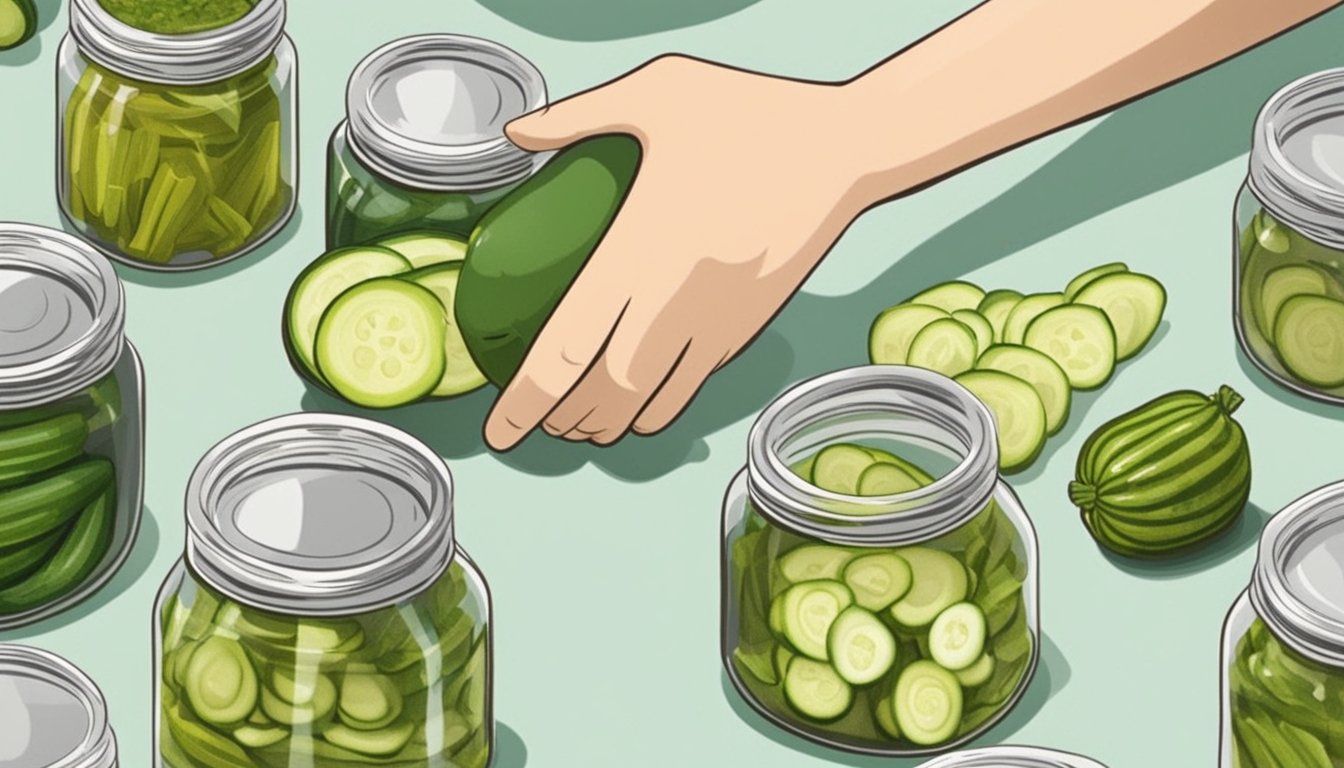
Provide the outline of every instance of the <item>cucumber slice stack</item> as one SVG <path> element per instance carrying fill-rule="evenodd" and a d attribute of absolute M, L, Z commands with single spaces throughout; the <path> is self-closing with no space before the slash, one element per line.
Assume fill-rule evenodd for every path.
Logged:
<path fill-rule="evenodd" d="M 753 513 L 745 533 L 731 545 L 730 558 L 737 631 L 730 659 L 738 678 L 766 708 L 813 732 L 889 748 L 894 744 L 918 748 L 941 745 L 975 732 L 1004 710 L 1026 674 L 1033 644 L 1023 592 L 1025 568 L 1011 523 L 994 504 L 959 530 L 919 545 L 884 549 L 839 546 L 807 539 L 768 525 Z M 796 473 L 825 491 L 847 495 L 861 494 L 865 478 L 894 472 L 896 494 L 933 482 L 929 473 L 886 451 L 845 443 L 832 445 L 793 466 Z"/>
<path fill-rule="evenodd" d="M 284 341 L 292 366 L 303 376 L 357 405 L 374 408 L 398 407 L 426 398 L 450 398 L 481 388 L 487 382 L 470 357 L 454 317 L 457 284 L 467 243 L 453 236 L 428 231 L 400 234 L 376 244 L 338 249 L 325 254 L 302 271 L 291 288 L 284 309 Z"/>
<path fill-rule="evenodd" d="M 938 284 L 879 314 L 869 331 L 869 359 L 876 364 L 905 364 L 936 371 L 959 381 L 988 405 L 999 428 L 1000 469 L 1007 474 L 1024 470 L 1040 455 L 1047 437 L 1061 431 L 1069 415 L 1072 391 L 1096 389 L 1109 381 L 1117 364 L 1138 354 L 1152 338 L 1166 307 L 1166 291 L 1155 278 L 1130 271 L 1124 263 L 1114 262 L 1091 268 L 1074 277 L 1061 292 L 1025 294 L 1009 289 L 986 291 L 964 280 Z M 1298 291 L 1318 285 L 1310 276 L 1298 273 L 1282 276 L 1269 299 L 1275 314 L 1293 325 L 1291 335 L 1318 339 L 1314 344 L 1297 345 L 1291 353 L 1299 366 L 1318 381 L 1333 380 L 1344 383 L 1344 300 L 1330 306 L 1296 303 L 1287 315 L 1281 310 Z M 1333 346 L 1336 328 L 1340 333 L 1338 346 Z"/>

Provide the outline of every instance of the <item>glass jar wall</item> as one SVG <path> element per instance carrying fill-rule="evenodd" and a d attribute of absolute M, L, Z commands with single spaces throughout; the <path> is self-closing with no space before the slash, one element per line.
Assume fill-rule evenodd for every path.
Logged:
<path fill-rule="evenodd" d="M 933 754 L 957 747 L 989 728 L 1013 706 L 1029 682 L 1038 658 L 1036 535 L 1017 497 L 997 476 L 997 447 L 991 415 L 968 391 L 939 374 L 901 366 L 873 366 L 836 372 L 798 385 L 767 407 L 750 432 L 747 466 L 728 490 L 724 513 L 722 653 L 728 674 L 749 704 L 773 723 L 813 741 L 846 750 L 883 755 Z"/>
<path fill-rule="evenodd" d="M 211 450 L 199 464 L 188 489 L 188 551 L 164 583 L 156 607 L 157 740 L 160 766 L 186 768 L 198 765 L 355 765 L 481 768 L 489 763 L 493 745 L 489 592 L 478 570 L 453 541 L 451 478 L 439 457 L 409 436 L 378 423 L 347 417 L 302 414 L 268 421 L 237 433 Z"/>
<path fill-rule="evenodd" d="M 1099 762 L 1079 755 L 1031 746 L 997 746 L 959 752 L 939 757 L 922 764 L 919 768 L 1107 768 Z"/>
<path fill-rule="evenodd" d="M 58 187 L 61 210 L 82 235 L 109 256 L 140 267 L 163 270 L 200 268 L 240 256 L 269 239 L 289 220 L 296 202 L 297 156 L 295 149 L 296 55 L 284 32 L 285 0 L 259 0 L 245 16 L 223 26 L 186 35 L 144 31 L 115 18 L 98 0 L 71 0 L 70 29 L 58 53 Z"/>
<path fill-rule="evenodd" d="M 143 375 L 139 357 L 124 335 L 124 291 L 110 263 L 78 239 L 52 229 L 0 222 L 0 629 L 10 629 L 46 618 L 84 600 L 110 579 L 132 548 L 140 522 L 143 486 Z"/>

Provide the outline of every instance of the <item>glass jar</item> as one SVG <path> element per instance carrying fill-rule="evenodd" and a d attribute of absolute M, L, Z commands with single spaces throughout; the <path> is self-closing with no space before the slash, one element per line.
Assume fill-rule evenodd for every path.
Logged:
<path fill-rule="evenodd" d="M 952 749 L 984 732 L 1012 708 L 1027 686 L 1038 659 L 1037 545 L 1034 530 L 1019 500 L 997 474 L 998 452 L 994 425 L 988 409 L 967 390 L 940 374 L 904 366 L 867 366 L 840 371 L 803 382 L 766 407 L 749 434 L 747 465 L 727 491 L 723 524 L 722 655 L 728 675 L 749 705 L 774 724 L 812 741 L 849 751 L 888 756 L 932 754 Z M 806 478 L 823 473 L 822 449 L 840 445 L 857 448 L 863 462 L 914 480 L 906 489 L 888 484 L 889 495 L 859 496 L 828 492 Z"/>
<path fill-rule="evenodd" d="M 183 270 L 217 264 L 251 251 L 277 233 L 289 219 L 296 205 L 297 155 L 295 148 L 296 55 L 284 32 L 285 0 L 259 0 L 244 18 L 220 28 L 181 36 L 146 32 L 117 20 L 96 0 L 70 0 L 70 30 L 58 52 L 58 186 L 61 209 L 80 234 L 112 258 L 151 270 Z"/>
<path fill-rule="evenodd" d="M 235 433 L 209 451 L 197 466 L 187 489 L 187 552 L 164 583 L 156 604 L 156 739 L 160 767 L 362 765 L 444 768 L 481 768 L 489 763 L 493 744 L 489 590 L 476 567 L 454 542 L 451 476 L 439 456 L 409 435 L 371 420 L 324 414 L 299 414 L 270 420 Z"/>
<path fill-rule="evenodd" d="M 104 696 L 86 675 L 66 660 L 40 649 L 14 644 L 0 644 L 0 715 L 4 724 L 0 729 L 0 764 L 10 768 L 118 768 L 116 737 L 110 725 Z"/>
<path fill-rule="evenodd" d="M 965 751 L 939 757 L 922 764 L 919 768 L 1107 768 L 1103 764 L 1080 755 L 1035 747 L 1025 746 L 998 746 Z"/>
<path fill-rule="evenodd" d="M 1263 530 L 1250 585 L 1237 599 L 1225 622 L 1221 653 L 1223 667 L 1221 764 L 1222 768 L 1276 768 L 1283 765 L 1330 768 L 1344 752 L 1344 481 L 1315 490 L 1300 498 L 1273 517 Z"/>
<path fill-rule="evenodd" d="M 1344 403 L 1344 95 L 1344 69 L 1334 69 L 1305 77 L 1282 88 L 1264 105 L 1255 122 L 1248 177 L 1236 200 L 1234 243 L 1234 321 L 1241 347 L 1254 364 L 1277 383 L 1300 394 L 1325 402 Z"/>
<path fill-rule="evenodd" d="M 331 138 L 328 167 L 327 243 L 329 248 L 366 243 L 420 230 L 451 234 L 465 240 L 486 210 L 534 172 L 541 158 L 514 145 L 502 131 L 509 121 L 546 104 L 546 87 L 540 71 L 521 55 L 497 43 L 467 36 L 436 34 L 399 39 L 375 51 L 359 64 L 348 83 L 346 120 L 340 123 Z"/>
<path fill-rule="evenodd" d="M 110 263 L 77 238 L 49 228 L 0 222 L 0 631 L 45 619 L 89 597 L 110 579 L 132 549 L 141 518 L 143 483 L 143 371 L 139 356 L 124 335 L 124 291 Z"/>

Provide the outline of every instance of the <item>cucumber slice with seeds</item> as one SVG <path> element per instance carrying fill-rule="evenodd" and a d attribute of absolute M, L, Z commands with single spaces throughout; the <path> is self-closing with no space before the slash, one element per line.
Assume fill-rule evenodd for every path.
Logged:
<path fill-rule="evenodd" d="M 1326 297 L 1300 295 L 1287 299 L 1279 310 L 1274 329 L 1274 340 L 1280 358 L 1289 371 L 1304 381 L 1318 387 L 1329 388 L 1344 385 L 1344 303 Z"/>
<path fill-rule="evenodd" d="M 842 612 L 853 603 L 853 595 L 844 584 L 826 579 L 795 584 L 783 594 L 782 623 L 785 637 L 800 654 L 822 661 L 828 661 L 827 639 L 832 624 Z"/>
<path fill-rule="evenodd" d="M 1083 288 L 1074 300 L 1075 304 L 1095 306 L 1104 312 L 1115 334 L 1116 360 L 1122 361 L 1134 356 L 1147 344 L 1159 325 L 1166 305 L 1166 291 L 1158 281 L 1147 275 L 1126 272 L 1100 277 Z"/>
<path fill-rule="evenodd" d="M 1112 274 L 1128 272 L 1128 266 L 1121 262 L 1113 262 L 1089 269 L 1081 273 L 1072 279 L 1064 291 L 1065 301 L 1072 302 L 1079 293 L 1087 286 L 1099 278 Z"/>
<path fill-rule="evenodd" d="M 1072 390 L 1066 374 L 1052 358 L 1037 350 L 1027 346 L 1002 344 L 992 347 L 982 354 L 976 365 L 976 369 L 998 371 L 1012 375 L 1030 384 L 1036 391 L 1045 410 L 1047 435 L 1052 435 L 1058 432 L 1066 422 L 1070 413 Z"/>
<path fill-rule="evenodd" d="M 1012 375 L 995 370 L 976 370 L 958 376 L 955 380 L 969 390 L 990 410 L 995 422 L 1001 472 L 1010 473 L 1027 467 L 1040 455 L 1046 440 L 1046 411 L 1041 399 L 1032 385 Z"/>
<path fill-rule="evenodd" d="M 933 622 L 929 635 L 930 650 L 933 660 L 950 672 L 966 669 L 975 663 L 984 652 L 986 636 L 986 619 L 980 608 L 970 602 L 962 602 L 945 609 Z"/>
<path fill-rule="evenodd" d="M 1068 377 L 1071 386 L 1076 389 L 1094 389 L 1104 384 L 1113 373 L 1117 357 L 1116 335 L 1105 313 L 1099 308 L 1084 304 L 1071 304 L 1051 309 L 1033 320 L 1024 337 L 1025 345 L 1041 351 L 1056 361 Z"/>
<path fill-rule="evenodd" d="M 830 662 L 839 676 L 851 685 L 865 685 L 876 681 L 888 672 L 896 662 L 897 652 L 895 639 L 885 625 L 872 612 L 857 606 L 851 606 L 843 611 L 832 624 L 828 634 L 827 644 Z"/>
<path fill-rule="evenodd" d="M 848 443 L 841 443 L 826 447 L 818 453 L 812 474 L 813 483 L 819 488 L 832 493 L 852 496 L 857 495 L 859 479 L 865 470 L 875 462 L 872 456 L 862 448 Z"/>
<path fill-rule="evenodd" d="M 973 366 L 978 352 L 973 331 L 965 325 L 950 317 L 936 320 L 921 329 L 911 342 L 906 364 L 942 373 L 946 376 L 952 377 L 968 370 Z"/>
<path fill-rule="evenodd" d="M 952 313 L 952 318 L 960 322 L 971 330 L 974 335 L 978 352 L 982 352 L 994 344 L 994 329 L 988 320 L 976 310 L 957 310 Z"/>
<path fill-rule="evenodd" d="M 869 334 L 869 360 L 875 364 L 905 364 L 911 343 L 922 328 L 936 320 L 949 317 L 948 313 L 936 307 L 917 304 L 903 304 L 886 310 L 875 319 Z"/>
<path fill-rule="evenodd" d="M 911 586 L 904 596 L 891 606 L 890 613 L 895 620 L 904 627 L 916 629 L 930 625 L 943 610 L 966 599 L 968 589 L 968 581 L 965 569 L 961 562 L 948 553 L 924 547 L 908 547 L 897 551 L 898 555 L 907 562 L 912 572 Z"/>
<path fill-rule="evenodd" d="M 1012 310 L 1024 299 L 1024 295 L 1017 291 L 1009 289 L 998 289 L 988 293 L 976 309 L 990 324 L 993 330 L 993 337 L 996 342 L 1002 342 L 1007 319 Z"/>
<path fill-rule="evenodd" d="M 848 711 L 853 701 L 853 691 L 849 684 L 842 679 L 830 665 L 799 656 L 790 662 L 784 681 L 784 693 L 787 700 L 798 712 L 814 720 L 827 721 L 837 719 Z"/>
<path fill-rule="evenodd" d="M 779 565 L 782 575 L 792 583 L 819 580 L 836 580 L 853 555 L 852 551 L 840 547 L 828 545 L 802 545 L 788 552 L 780 558 Z"/>
<path fill-rule="evenodd" d="M 854 558 L 844 568 L 843 579 L 853 594 L 856 604 L 865 609 L 875 612 L 887 609 L 908 592 L 913 580 L 912 570 L 909 564 L 897 554 L 886 552 L 879 552 Z"/>
<path fill-rule="evenodd" d="M 1022 344 L 1028 327 L 1037 317 L 1049 310 L 1066 303 L 1063 293 L 1045 293 L 1026 296 L 1015 306 L 1005 322 L 1001 342 L 1013 344 Z"/>
<path fill-rule="evenodd" d="M 415 270 L 399 276 L 431 291 L 439 300 L 444 310 L 446 322 L 444 342 L 445 361 L 445 372 L 437 385 L 429 394 L 433 397 L 454 397 L 479 389 L 487 383 L 486 377 L 478 368 L 467 350 L 466 343 L 456 322 L 454 311 L 457 286 L 462 266 L 460 262 L 435 265 Z"/>
<path fill-rule="evenodd" d="M 979 287 L 966 281 L 956 280 L 938 284 L 907 300 L 904 304 L 920 304 L 939 308 L 948 313 L 961 309 L 975 309 L 987 294 Z"/>
<path fill-rule="evenodd" d="M 921 660 L 908 665 L 900 674 L 893 697 L 893 703 L 897 724 L 906 739 L 916 744 L 930 746 L 945 742 L 954 735 L 960 723 L 963 705 L 962 689 L 953 674 L 931 661 Z"/>

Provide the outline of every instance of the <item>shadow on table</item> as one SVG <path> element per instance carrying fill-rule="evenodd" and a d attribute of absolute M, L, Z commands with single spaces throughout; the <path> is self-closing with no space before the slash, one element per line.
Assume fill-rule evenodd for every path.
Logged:
<path fill-rule="evenodd" d="M 1071 677 L 1071 668 L 1061 650 L 1047 634 L 1043 634 L 1040 659 L 1034 676 L 1026 692 L 1004 719 L 970 744 L 968 748 L 1005 742 L 1041 711 L 1048 699 L 1063 690 Z M 828 748 L 790 734 L 767 720 L 746 703 L 726 672 L 721 672 L 721 687 L 726 700 L 736 715 L 751 728 L 772 741 L 792 750 L 832 763 L 864 768 L 871 768 L 917 766 L 930 758 L 926 757 L 905 760 L 855 754 Z"/>
<path fill-rule="evenodd" d="M 523 768 L 527 765 L 528 753 L 525 743 L 519 734 L 510 727 L 502 722 L 497 722 L 496 727 L 494 756 L 491 762 L 492 768 Z"/>
<path fill-rule="evenodd" d="M 0 632 L 0 636 L 7 640 L 29 638 L 53 632 L 83 620 L 116 599 L 147 573 L 157 553 L 160 542 L 160 530 L 154 515 L 145 506 L 133 548 L 121 566 L 109 581 L 95 593 L 66 611 L 34 624 L 8 631 Z"/>
<path fill-rule="evenodd" d="M 568 0 L 563 7 L 534 0 L 478 0 L 482 6 L 505 19 L 535 33 L 558 39 L 577 41 L 599 41 L 635 37 L 704 23 L 727 16 L 756 4 L 759 0 L 677 0 L 671 3 L 664 0 Z"/>
<path fill-rule="evenodd" d="M 291 219 L 278 231 L 253 251 L 218 265 L 189 270 L 175 271 L 158 271 L 141 269 L 117 262 L 114 266 L 123 280 L 154 288 L 172 288 L 198 285 L 229 277 L 245 270 L 259 263 L 288 245 L 301 227 L 303 215 L 300 205 L 295 210 Z M 64 217 L 61 224 L 67 232 L 79 236 L 79 232 Z M 239 303 L 243 306 L 251 305 L 248 297 L 240 296 Z"/>
<path fill-rule="evenodd" d="M 1254 504 L 1248 504 L 1242 513 L 1232 525 L 1205 546 L 1182 556 L 1171 559 L 1149 561 L 1121 556 L 1099 547 L 1103 555 L 1117 568 L 1132 575 L 1155 580 L 1176 579 L 1213 568 L 1234 558 L 1249 548 L 1256 546 L 1262 530 L 1272 514 Z"/>
<path fill-rule="evenodd" d="M 1336 420 L 1344 420 L 1344 407 L 1321 402 L 1296 393 L 1279 384 L 1272 379 L 1253 362 L 1238 343 L 1235 352 L 1237 361 L 1244 375 L 1262 392 L 1282 404 L 1315 417 Z"/>
<path fill-rule="evenodd" d="M 33 37 L 16 48 L 0 52 L 0 67 L 18 67 L 31 63 L 39 58 L 43 49 L 42 32 L 50 26 L 59 14 L 64 0 L 36 0 L 37 12 L 37 30 Z"/>

